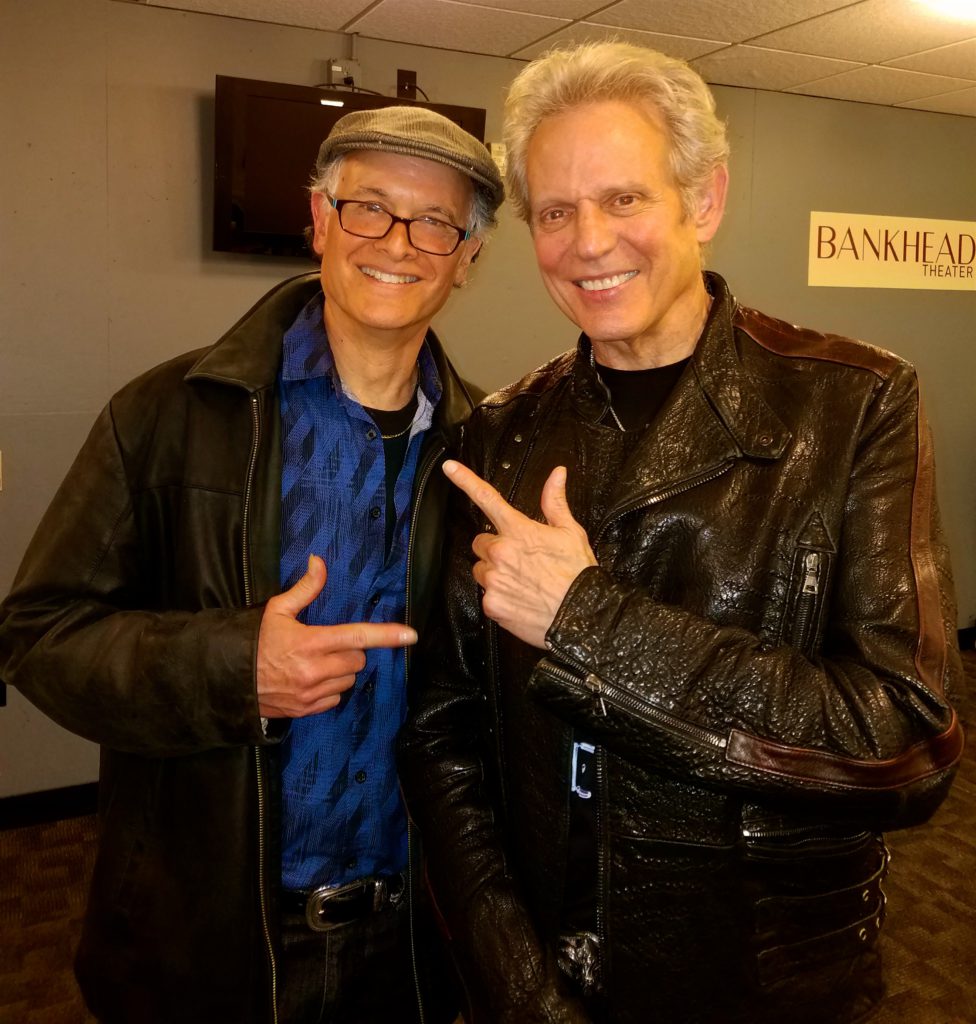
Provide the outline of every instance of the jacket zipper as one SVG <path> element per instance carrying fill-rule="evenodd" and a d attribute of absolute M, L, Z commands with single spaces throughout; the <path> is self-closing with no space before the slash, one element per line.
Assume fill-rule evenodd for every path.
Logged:
<path fill-rule="evenodd" d="M 717 749 L 726 749 L 727 739 L 723 734 L 687 722 L 675 715 L 655 705 L 636 697 L 628 691 L 609 683 L 594 673 L 590 672 L 573 660 L 566 658 L 578 671 L 572 672 L 547 660 L 541 665 L 542 670 L 578 689 L 585 689 L 598 700 L 602 716 L 606 717 L 606 704 L 634 715 L 654 726 L 672 734 Z"/>
<path fill-rule="evenodd" d="M 688 723 L 664 710 L 639 699 L 628 692 L 607 682 L 574 660 L 566 658 L 579 674 L 568 671 L 547 660 L 543 670 L 577 688 L 583 686 L 598 699 L 601 716 L 606 717 L 606 703 L 636 715 L 655 726 L 705 745 L 720 749 L 727 747 L 727 739 L 719 733 Z M 598 799 L 596 810 L 597 836 L 597 898 L 596 915 L 597 943 L 600 977 L 606 977 L 605 952 L 608 948 L 605 919 L 606 885 L 606 848 L 603 831 L 606 750 L 599 745 L 596 754 L 596 776 Z M 733 466 L 733 460 L 729 460 L 712 470 L 644 499 L 621 507 L 606 518 L 597 533 L 592 546 L 596 548 L 610 524 L 616 519 L 639 509 L 647 508 L 721 476 Z"/>
<path fill-rule="evenodd" d="M 263 753 L 261 747 L 255 747 L 255 763 L 258 794 L 258 864 L 261 923 L 270 969 L 270 978 L 272 1017 L 274 1024 L 278 1023 L 277 1004 L 277 990 L 276 959 L 270 933 L 268 903 L 266 884 L 267 865 L 266 846 L 266 819 L 267 813 L 264 793 L 265 785 L 263 762 Z"/>
<path fill-rule="evenodd" d="M 798 841 L 790 845 L 798 845 L 808 843 L 845 842 L 860 838 L 870 833 L 863 829 L 857 831 L 831 835 L 817 834 L 816 829 L 810 826 L 802 826 L 775 828 L 750 828 L 743 826 L 741 830 L 742 836 L 747 839 L 757 840 L 770 839 L 794 839 Z"/>
<path fill-rule="evenodd" d="M 414 856 L 416 830 L 408 815 L 407 822 L 408 859 L 407 872 L 407 892 L 411 964 L 420 1024 L 426 1024 L 419 974 L 415 928 Z M 422 496 L 431 475 L 441 456 L 447 449 L 442 443 L 437 449 L 431 451 L 427 460 L 420 470 L 416 491 L 416 498 L 412 511 L 408 542 L 407 560 L 405 578 L 405 618 L 407 625 L 411 623 L 410 588 L 417 521 Z M 410 652 L 408 646 L 405 650 L 404 673 L 404 689 L 408 690 Z"/>
<path fill-rule="evenodd" d="M 408 543 L 407 561 L 405 579 L 405 612 L 406 624 L 410 625 L 410 586 L 414 554 L 414 539 L 422 494 L 437 462 L 446 450 L 446 446 L 442 443 L 437 449 L 433 449 L 429 452 L 427 461 L 419 468 L 418 481 L 416 489 L 416 499 L 412 511 Z M 406 683 L 406 669 L 409 665 L 409 647 L 406 656 L 405 679 Z"/>
<path fill-rule="evenodd" d="M 803 574 L 801 590 L 797 600 L 793 629 L 793 646 L 805 654 L 812 638 L 812 628 L 821 585 L 822 565 L 822 556 L 820 552 L 808 549 L 803 559 Z"/>
<path fill-rule="evenodd" d="M 605 954 L 609 947 L 605 925 L 606 903 L 606 864 L 607 854 L 604 830 L 605 806 L 607 798 L 605 780 L 605 749 L 601 745 L 596 748 L 596 788 L 597 796 L 596 811 L 597 857 L 596 917 L 598 980 L 605 984 L 606 974 Z"/>
<path fill-rule="evenodd" d="M 592 545 L 596 549 L 609 525 L 617 519 L 632 512 L 650 507 L 715 479 L 727 472 L 734 465 L 734 459 L 729 459 L 714 469 L 668 488 L 654 495 L 621 506 L 609 514 L 600 527 Z"/>
<path fill-rule="evenodd" d="M 261 926 L 270 969 L 271 1009 L 272 1021 L 277 1024 L 277 969 L 269 922 L 269 904 L 267 888 L 267 814 L 265 793 L 264 757 L 262 747 L 254 746 L 258 815 L 258 880 Z M 251 497 L 260 439 L 260 425 L 257 395 L 251 395 L 252 442 L 248 465 L 244 496 L 242 526 L 242 561 L 245 601 L 246 607 L 252 607 L 253 597 L 249 549 L 250 539 L 250 513 Z"/>

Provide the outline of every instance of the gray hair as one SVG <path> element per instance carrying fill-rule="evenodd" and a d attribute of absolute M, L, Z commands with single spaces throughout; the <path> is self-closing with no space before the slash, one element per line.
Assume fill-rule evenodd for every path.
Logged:
<path fill-rule="evenodd" d="M 527 221 L 530 213 L 526 174 L 527 151 L 533 134 L 543 119 L 587 103 L 614 100 L 651 105 L 663 119 L 670 142 L 669 162 L 685 213 L 690 215 L 707 187 L 716 168 L 725 164 L 730 152 L 724 124 L 716 117 L 714 97 L 701 77 L 685 63 L 644 47 L 618 42 L 588 43 L 569 50 L 553 50 L 527 65 L 514 80 L 507 95 L 504 136 L 508 157 L 507 182 L 509 197 L 518 216 Z"/>
<path fill-rule="evenodd" d="M 484 240 L 496 223 L 495 209 L 490 197 L 478 183 L 472 180 L 473 198 L 466 227 L 474 237 Z M 340 154 L 327 161 L 314 176 L 309 186 L 309 193 L 326 193 L 335 194 L 341 171 L 342 162 L 346 154 Z"/>

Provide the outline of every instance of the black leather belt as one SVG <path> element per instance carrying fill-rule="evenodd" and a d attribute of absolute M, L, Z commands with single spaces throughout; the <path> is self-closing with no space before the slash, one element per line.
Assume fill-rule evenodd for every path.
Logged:
<path fill-rule="evenodd" d="M 377 912 L 398 904 L 405 892 L 405 880 L 402 873 L 397 875 L 365 878 L 340 886 L 322 886 L 310 892 L 281 891 L 281 904 L 283 909 L 302 915 L 310 928 L 315 931 L 327 931 L 371 913 Z"/>

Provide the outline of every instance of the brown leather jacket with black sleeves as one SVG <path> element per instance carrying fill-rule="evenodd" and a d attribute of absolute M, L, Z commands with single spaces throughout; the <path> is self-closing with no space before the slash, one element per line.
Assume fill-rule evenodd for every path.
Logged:
<path fill-rule="evenodd" d="M 656 419 L 638 438 L 601 425 L 610 399 L 589 361 L 589 340 L 482 403 L 467 427 L 461 458 L 520 510 L 538 518 L 542 484 L 556 465 L 567 465 L 569 507 L 585 528 L 599 563 L 576 578 L 547 634 L 545 652 L 529 647 L 484 619 L 471 573 L 470 540 L 487 525 L 466 497 L 454 496 L 442 603 L 422 651 L 426 686 L 401 743 L 402 776 L 409 806 L 425 837 L 430 881 L 467 983 L 471 1024 L 605 1020 L 620 1024 L 836 1024 L 865 1018 L 882 994 L 876 938 L 884 916 L 885 830 L 924 822 L 948 790 L 964 741 L 948 695 L 961 678 L 950 574 L 936 509 L 932 456 L 913 369 L 893 355 L 854 341 L 802 330 L 737 305 L 719 276 L 708 275 L 714 306 L 691 361 Z M 587 1000 L 562 976 L 555 956 L 565 898 L 571 750 L 575 730 L 596 741 L 596 917 L 603 996 Z"/>
<path fill-rule="evenodd" d="M 101 745 L 99 849 L 76 967 L 85 998 L 100 1020 L 127 1024 L 272 1022 L 276 981 L 276 886 L 279 876 L 276 740 L 262 731 L 255 685 L 256 649 L 264 601 L 279 591 L 280 437 L 276 384 L 284 333 L 321 285 L 315 272 L 283 283 L 266 296 L 214 346 L 166 362 L 124 387 L 104 410 L 35 534 L 9 596 L 0 609 L 0 674 L 57 723 Z M 444 391 L 424 443 L 415 480 L 409 556 L 407 619 L 422 628 L 439 564 L 447 483 L 437 468 L 459 422 L 470 413 L 471 401 L 432 332 L 427 335 Z"/>

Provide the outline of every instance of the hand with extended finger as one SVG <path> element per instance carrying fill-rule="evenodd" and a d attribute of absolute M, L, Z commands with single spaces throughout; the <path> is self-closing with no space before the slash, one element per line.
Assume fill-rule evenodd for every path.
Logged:
<path fill-rule="evenodd" d="M 475 580 L 484 590 L 482 605 L 485 615 L 522 640 L 543 649 L 545 636 L 571 584 L 582 570 L 597 563 L 585 532 L 572 515 L 566 497 L 566 468 L 561 466 L 554 469 L 543 487 L 540 504 L 546 523 L 538 523 L 515 509 L 489 484 L 460 463 L 449 459 L 443 467 L 446 474 L 481 510 L 496 528 L 497 534 L 480 533 L 472 543 L 472 549 L 478 560 L 472 570 Z"/>
<path fill-rule="evenodd" d="M 341 693 L 353 686 L 357 674 L 365 665 L 367 648 L 406 646 L 416 642 L 417 634 L 412 628 L 400 623 L 352 623 L 326 626 L 306 625 L 298 620 L 299 613 L 315 600 L 325 585 L 327 573 L 324 561 L 319 556 L 310 556 L 306 573 L 292 588 L 268 600 L 260 626 L 257 659 L 257 690 L 260 713 L 263 717 L 302 717 L 331 709 L 339 703 Z"/>

